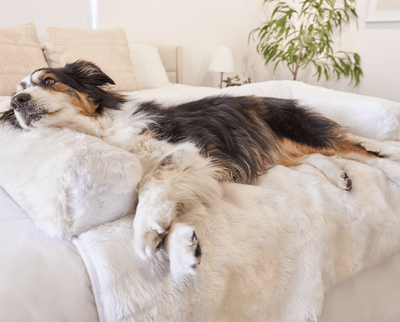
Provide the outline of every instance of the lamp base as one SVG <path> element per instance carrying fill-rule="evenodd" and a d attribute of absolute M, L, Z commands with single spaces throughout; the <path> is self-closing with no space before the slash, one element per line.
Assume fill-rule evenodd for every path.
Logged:
<path fill-rule="evenodd" d="M 222 89 L 223 76 L 223 72 L 221 72 L 221 78 L 220 85 L 220 89 Z"/>

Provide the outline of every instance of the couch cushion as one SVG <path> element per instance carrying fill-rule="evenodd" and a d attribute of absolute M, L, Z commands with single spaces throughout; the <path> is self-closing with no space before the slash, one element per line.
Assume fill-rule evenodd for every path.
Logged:
<path fill-rule="evenodd" d="M 48 27 L 47 30 L 54 48 L 60 56 L 61 65 L 63 66 L 67 63 L 71 63 L 81 59 L 87 60 L 92 62 L 99 66 L 103 71 L 113 79 L 116 85 L 112 87 L 118 91 L 131 91 L 140 90 L 140 86 L 135 74 L 133 65 L 130 59 L 130 54 L 126 35 L 124 29 L 100 30 L 74 29 L 65 28 Z"/>
<path fill-rule="evenodd" d="M 0 28 L 0 96 L 10 96 L 16 93 L 16 85 L 25 77 L 37 69 L 41 68 L 48 67 L 38 40 L 35 25 L 32 23 L 6 28 Z"/>

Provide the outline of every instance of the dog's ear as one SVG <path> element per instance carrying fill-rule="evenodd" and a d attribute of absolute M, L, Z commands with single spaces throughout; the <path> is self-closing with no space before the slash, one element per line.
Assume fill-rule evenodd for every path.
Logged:
<path fill-rule="evenodd" d="M 92 85 L 97 86 L 101 86 L 109 84 L 115 85 L 115 82 L 107 75 L 96 65 L 94 63 L 83 60 L 79 60 L 75 62 L 70 64 L 68 64 L 62 68 L 66 72 L 72 76 L 76 77 L 80 79 L 86 83 L 90 83 Z"/>
<path fill-rule="evenodd" d="M 15 128 L 22 129 L 16 117 L 13 109 L 11 109 L 4 112 L 0 113 L 0 123 L 8 123 L 15 127 Z"/>

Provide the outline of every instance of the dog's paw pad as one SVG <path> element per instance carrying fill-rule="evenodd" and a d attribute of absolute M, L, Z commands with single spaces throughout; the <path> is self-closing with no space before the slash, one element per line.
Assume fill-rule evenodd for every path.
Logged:
<path fill-rule="evenodd" d="M 195 232 L 193 230 L 192 241 L 193 245 L 191 247 L 194 257 L 197 259 L 197 263 L 193 264 L 192 267 L 194 269 L 200 264 L 201 260 L 201 256 L 202 254 L 200 245 Z"/>
<path fill-rule="evenodd" d="M 352 188 L 352 180 L 348 177 L 347 173 L 343 173 L 341 177 L 343 178 L 341 185 L 340 183 L 340 188 L 341 188 L 346 191 L 350 191 Z"/>
<path fill-rule="evenodd" d="M 172 277 L 176 281 L 181 281 L 191 275 L 196 275 L 195 270 L 201 262 L 202 253 L 200 244 L 196 234 L 193 229 L 194 228 L 180 223 L 169 236 L 169 253 Z"/>

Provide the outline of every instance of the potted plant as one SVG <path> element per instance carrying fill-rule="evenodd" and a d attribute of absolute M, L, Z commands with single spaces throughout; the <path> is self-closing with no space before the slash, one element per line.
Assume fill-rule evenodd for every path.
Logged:
<path fill-rule="evenodd" d="M 239 75 L 237 75 L 233 77 L 227 77 L 227 80 L 223 80 L 223 81 L 226 85 L 226 87 L 241 86 L 242 84 L 241 82 L 240 84 L 240 79 Z M 249 77 L 248 76 L 247 80 L 243 81 L 243 84 L 250 84 L 251 82 L 251 78 Z"/>
<path fill-rule="evenodd" d="M 359 84 L 363 72 L 360 66 L 360 56 L 356 53 L 340 51 L 336 52 L 334 48 L 334 43 L 332 39 L 334 30 L 350 23 L 352 17 L 358 18 L 355 8 L 355 0 L 305 0 L 300 3 L 297 10 L 286 2 L 278 0 L 264 0 L 264 4 L 269 3 L 276 3 L 271 16 L 271 20 L 251 32 L 249 36 L 256 33 L 258 38 L 257 51 L 264 57 L 266 66 L 269 62 L 275 62 L 274 72 L 280 62 L 288 67 L 293 76 L 293 80 L 297 79 L 298 72 L 311 64 L 317 69 L 318 81 L 323 73 L 327 81 L 334 73 L 339 80 L 341 74 L 355 80 L 355 87 Z"/>

